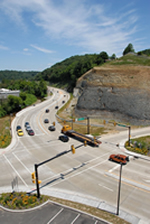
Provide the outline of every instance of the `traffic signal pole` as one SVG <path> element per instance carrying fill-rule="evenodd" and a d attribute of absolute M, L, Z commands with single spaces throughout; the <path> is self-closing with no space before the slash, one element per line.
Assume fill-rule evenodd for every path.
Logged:
<path fill-rule="evenodd" d="M 38 164 L 35 164 L 35 169 L 36 183 L 37 193 L 37 197 L 40 198 L 40 191 L 39 187 L 38 172 L 38 167 L 44 164 L 53 160 L 66 154 L 74 150 L 70 149 L 70 150 L 62 152 L 63 153 L 60 153 L 53 157 L 49 159 Z M 82 143 L 82 145 L 75 148 L 74 149 L 78 148 L 84 145 Z"/>
<path fill-rule="evenodd" d="M 36 180 L 37 194 L 37 198 L 40 198 L 40 192 L 39 188 L 38 175 L 38 164 L 35 164 L 35 170 Z"/>

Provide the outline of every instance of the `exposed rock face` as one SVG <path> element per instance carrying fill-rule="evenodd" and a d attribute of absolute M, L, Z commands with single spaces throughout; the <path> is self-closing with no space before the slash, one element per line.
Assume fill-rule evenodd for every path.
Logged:
<path fill-rule="evenodd" d="M 78 100 L 76 108 L 76 113 L 82 116 L 91 115 L 99 115 L 104 119 L 108 118 L 110 119 L 114 119 L 118 121 L 124 121 L 136 124 L 150 124 L 150 67 L 136 66 L 121 66 L 119 67 L 100 67 L 94 68 L 85 74 L 78 80 L 74 93 L 78 96 Z"/>

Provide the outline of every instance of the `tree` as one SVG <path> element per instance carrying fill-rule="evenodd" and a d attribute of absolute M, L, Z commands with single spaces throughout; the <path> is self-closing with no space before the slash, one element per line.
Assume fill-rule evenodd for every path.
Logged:
<path fill-rule="evenodd" d="M 109 58 L 108 54 L 104 51 L 102 51 L 99 55 L 103 60 L 104 58 L 104 61 Z"/>
<path fill-rule="evenodd" d="M 135 52 L 132 44 L 130 42 L 127 47 L 124 49 L 123 54 L 124 55 L 128 54 L 126 53 L 133 52 L 134 53 Z"/>
<path fill-rule="evenodd" d="M 110 59 L 115 60 L 116 59 L 116 55 L 115 54 L 111 54 L 113 55 L 110 57 Z"/>

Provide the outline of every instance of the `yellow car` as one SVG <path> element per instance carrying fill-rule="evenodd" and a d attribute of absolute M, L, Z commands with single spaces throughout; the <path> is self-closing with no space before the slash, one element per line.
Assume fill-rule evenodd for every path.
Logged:
<path fill-rule="evenodd" d="M 24 134 L 22 130 L 23 129 L 21 129 L 17 130 L 18 137 L 19 136 L 23 136 Z"/>

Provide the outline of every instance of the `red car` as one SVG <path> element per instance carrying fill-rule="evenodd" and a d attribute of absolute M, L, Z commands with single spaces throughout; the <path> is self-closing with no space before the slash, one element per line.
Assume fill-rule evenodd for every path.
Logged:
<path fill-rule="evenodd" d="M 109 160 L 112 161 L 119 163 L 125 164 L 129 161 L 129 157 L 121 154 L 117 154 L 116 156 L 116 154 L 112 154 L 111 156 L 110 154 Z"/>
<path fill-rule="evenodd" d="M 28 132 L 29 135 L 33 136 L 34 134 L 34 132 L 31 128 Z"/>

